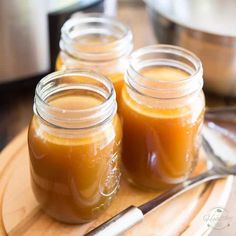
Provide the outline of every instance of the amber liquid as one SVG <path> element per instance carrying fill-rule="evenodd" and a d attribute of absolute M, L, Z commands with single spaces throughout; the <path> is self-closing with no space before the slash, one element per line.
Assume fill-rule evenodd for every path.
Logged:
<path fill-rule="evenodd" d="M 203 121 L 204 107 L 204 100 L 202 92 L 197 100 L 190 104 L 171 109 L 171 108 L 162 109 L 153 107 L 153 104 L 143 105 L 138 103 L 130 97 L 126 87 L 123 87 L 120 109 L 123 123 L 123 146 L 122 159 L 125 171 L 129 180 L 136 185 L 153 189 L 164 189 L 176 183 L 181 182 L 187 178 L 192 171 L 197 161 L 198 153 L 200 142 L 200 137 L 199 132 Z M 143 75 L 155 79 L 169 81 L 173 81 L 185 78 L 189 75 L 177 69 L 165 67 L 147 69 L 142 71 Z"/>
<path fill-rule="evenodd" d="M 108 207 L 118 188 L 120 175 L 119 164 L 121 133 L 121 128 L 118 116 L 114 117 L 113 121 L 109 122 L 101 127 L 97 127 L 92 130 L 77 131 L 68 135 L 62 130 L 53 130 L 49 127 L 45 127 L 38 117 L 34 116 L 30 125 L 28 137 L 30 160 L 32 185 L 35 196 L 43 209 L 46 213 L 60 221 L 71 223 L 80 223 L 89 221 L 95 218 L 100 214 Z M 60 94 L 50 100 L 50 104 L 56 107 L 73 110 L 93 107 L 101 103 L 101 98 L 97 97 L 91 97 L 91 94 L 80 95 L 75 92 L 70 93 Z"/>
<path fill-rule="evenodd" d="M 116 37 L 107 35 L 97 36 L 99 35 L 90 35 L 92 36 L 80 37 L 74 41 L 76 41 L 76 47 L 78 51 L 87 51 L 87 52 L 96 54 L 97 52 L 101 52 L 102 49 L 106 50 L 113 49 L 114 45 L 110 44 L 114 42 L 118 39 Z M 114 86 L 116 93 L 117 100 L 119 103 L 121 95 L 121 90 L 124 84 L 124 73 L 119 71 L 109 72 L 106 70 L 110 68 L 104 68 L 104 71 L 99 70 L 99 72 L 103 74 L 109 78 L 112 82 Z M 61 58 L 60 53 L 57 58 L 56 65 L 56 70 L 59 70 L 63 68 L 67 68 L 69 67 L 63 63 L 63 62 Z M 96 70 L 98 69 L 94 66 L 92 64 L 90 69 Z M 73 67 L 69 66 L 70 67 L 76 68 L 76 64 L 73 64 Z M 78 68 L 82 68 L 81 67 L 78 61 Z"/>

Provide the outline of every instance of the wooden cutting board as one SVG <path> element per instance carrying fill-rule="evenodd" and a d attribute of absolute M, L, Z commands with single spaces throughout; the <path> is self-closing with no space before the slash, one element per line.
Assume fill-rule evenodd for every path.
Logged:
<path fill-rule="evenodd" d="M 0 219 L 0 235 L 8 234 L 17 236 L 24 235 L 36 236 L 41 235 L 55 235 L 59 236 L 64 235 L 74 235 L 79 236 L 84 234 L 111 217 L 123 209 L 130 205 L 138 205 L 147 201 L 160 194 L 160 192 L 145 192 L 130 186 L 123 178 L 119 193 L 105 213 L 96 220 L 87 224 L 79 225 L 70 225 L 57 222 L 46 215 L 40 209 L 32 193 L 30 184 L 29 167 L 29 161 L 27 145 L 27 131 L 25 130 L 20 134 L 4 149 L 0 155 L 0 208 L 1 212 Z M 129 236 L 180 235 L 197 235 L 208 234 L 212 228 L 207 226 L 203 219 L 206 214 L 214 207 L 224 207 L 228 199 L 233 183 L 233 176 L 207 184 L 203 184 L 172 200 L 166 204 L 146 215 L 144 221 L 131 229 L 123 235 Z M 200 161 L 194 174 L 198 174 L 206 168 L 206 158 L 203 152 Z"/>

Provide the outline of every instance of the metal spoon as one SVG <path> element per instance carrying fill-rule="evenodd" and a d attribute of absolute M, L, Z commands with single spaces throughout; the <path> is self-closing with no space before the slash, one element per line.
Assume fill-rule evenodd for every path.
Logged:
<path fill-rule="evenodd" d="M 209 181 L 217 179 L 224 178 L 230 175 L 236 175 L 236 150 L 230 145 L 226 143 L 223 144 L 222 138 L 218 137 L 218 135 L 213 135 L 210 133 L 210 129 L 205 125 L 203 129 L 202 140 L 203 146 L 208 156 L 212 162 L 212 168 L 198 176 L 192 178 L 188 180 L 181 184 L 179 184 L 163 194 L 144 204 L 137 207 L 135 206 L 131 206 L 127 208 L 98 227 L 86 234 L 86 236 L 112 236 L 119 235 L 123 233 L 130 228 L 139 222 L 143 220 L 145 214 L 149 212 L 155 208 L 159 207 L 177 196 L 195 187 L 196 186 Z M 232 154 L 228 160 L 218 155 L 219 149 L 223 150 L 222 149 L 222 145 L 227 145 L 228 155 Z M 213 136 L 216 141 L 221 143 L 220 147 L 217 143 L 213 148 L 212 140 L 211 140 Z"/>
<path fill-rule="evenodd" d="M 229 122 L 235 123 L 236 121 L 236 106 L 221 106 L 223 107 L 207 108 L 206 107 L 205 119 L 208 120 L 216 119 L 217 120 Z"/>

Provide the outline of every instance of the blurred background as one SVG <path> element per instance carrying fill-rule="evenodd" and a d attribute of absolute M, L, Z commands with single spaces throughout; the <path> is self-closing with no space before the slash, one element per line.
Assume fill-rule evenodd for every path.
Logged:
<path fill-rule="evenodd" d="M 9 1 L 0 1 L 0 120 L 0 150 L 22 129 L 27 126 L 31 116 L 34 89 L 37 82 L 46 74 L 55 70 L 55 61 L 59 51 L 60 30 L 64 22 L 75 12 L 101 12 L 107 15 L 117 17 L 132 29 L 134 36 L 134 44 L 135 48 L 157 43 L 167 43 L 182 46 L 197 54 L 203 62 L 205 85 L 204 89 L 207 94 L 207 105 L 211 106 L 230 105 L 235 103 L 236 89 L 236 28 L 234 24 L 236 16 L 236 2 L 232 0 L 143 0 L 36 0 L 28 1 L 13 0 Z"/>
<path fill-rule="evenodd" d="M 102 12 L 108 15 L 116 17 L 129 26 L 133 32 L 135 48 L 157 43 L 165 43 L 178 45 L 184 47 L 197 54 L 203 62 L 205 85 L 204 89 L 208 106 L 224 106 L 236 104 L 236 23 L 236 0 L 144 0 L 73 0 L 17 0 L 5 1 L 0 0 L 0 130 L 0 150 L 18 133 L 27 126 L 32 115 L 32 110 L 34 91 L 37 82 L 45 75 L 54 70 L 55 62 L 59 49 L 60 27 L 74 12 Z M 228 235 L 235 235 L 236 227 L 231 226 L 223 231 L 213 231 L 211 236 Z M 228 206 L 234 216 L 232 224 L 236 221 L 236 207 L 234 202 L 236 194 L 235 187 Z"/>
<path fill-rule="evenodd" d="M 64 22 L 75 12 L 100 12 L 112 16 L 117 17 L 130 26 L 135 36 L 135 47 L 137 48 L 148 44 L 152 44 L 156 41 L 149 22 L 144 2 L 136 0 L 119 1 L 113 0 L 26 0 L 23 5 L 21 0 L 12 0 L 10 1 L 0 1 L 0 99 L 0 150 L 18 133 L 27 126 L 32 115 L 32 110 L 34 91 L 37 82 L 45 75 L 54 70 L 56 58 L 59 50 L 60 29 Z"/>

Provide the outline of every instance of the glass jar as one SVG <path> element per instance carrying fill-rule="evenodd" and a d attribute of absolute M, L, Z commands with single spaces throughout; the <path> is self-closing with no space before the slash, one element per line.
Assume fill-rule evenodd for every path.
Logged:
<path fill-rule="evenodd" d="M 128 57 L 132 50 L 133 46 L 133 37 L 131 32 L 127 26 L 117 20 L 104 15 L 95 13 L 85 14 L 76 14 L 76 15 L 67 21 L 66 21 L 61 30 L 61 34 L 60 47 L 61 51 L 57 60 L 56 67 L 57 71 L 64 68 L 87 68 L 95 70 L 105 75 L 113 82 L 116 92 L 118 102 L 120 95 L 121 89 L 124 83 L 123 76 L 124 78 L 124 73 L 128 64 Z"/>
<path fill-rule="evenodd" d="M 71 223 L 81 223 L 89 221 L 95 218 L 106 209 L 115 195 L 119 186 L 120 172 L 119 163 L 121 148 L 121 138 L 122 132 L 119 118 L 116 114 L 117 106 L 114 89 L 111 82 L 101 75 L 90 71 L 75 71 L 65 71 L 55 72 L 43 78 L 36 87 L 34 107 L 34 115 L 29 127 L 28 138 L 28 143 L 30 158 L 31 175 L 33 192 L 44 211 L 49 215 L 60 221 Z"/>
<path fill-rule="evenodd" d="M 137 50 L 131 56 L 130 64 L 125 76 L 126 85 L 123 87 L 120 109 L 123 125 L 123 146 L 122 159 L 125 170 L 129 180 L 138 186 L 155 189 L 164 189 L 178 183 L 182 182 L 188 178 L 197 163 L 198 153 L 200 145 L 200 130 L 203 123 L 205 102 L 204 95 L 202 90 L 203 82 L 203 70 L 200 60 L 192 53 L 182 48 L 168 45 L 154 45 Z"/>

